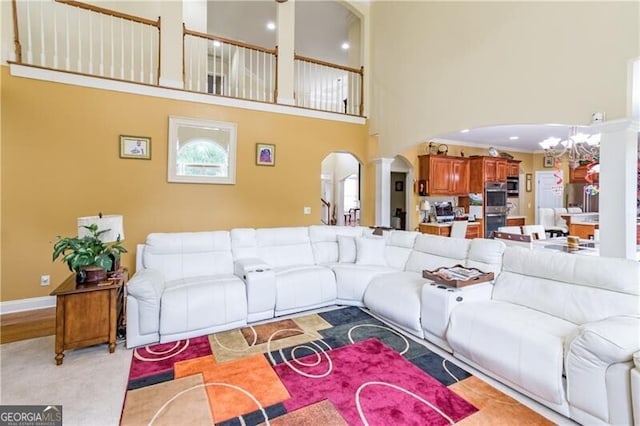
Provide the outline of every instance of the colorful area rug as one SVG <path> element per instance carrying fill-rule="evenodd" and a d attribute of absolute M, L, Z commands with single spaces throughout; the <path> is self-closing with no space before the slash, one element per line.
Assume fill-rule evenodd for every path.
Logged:
<path fill-rule="evenodd" d="M 121 425 L 219 424 L 224 425 L 392 425 L 501 424 L 518 419 L 518 423 L 537 424 L 553 424 L 542 417 L 419 344 L 397 332 L 358 308 L 350 307 L 302 316 L 171 343 L 154 345 L 134 350 Z"/>

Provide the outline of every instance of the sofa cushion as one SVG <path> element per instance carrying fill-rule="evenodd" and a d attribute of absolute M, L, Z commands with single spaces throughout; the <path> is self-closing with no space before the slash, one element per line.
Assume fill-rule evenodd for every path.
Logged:
<path fill-rule="evenodd" d="M 340 254 L 338 237 L 343 236 L 347 236 L 354 237 L 362 235 L 362 227 L 335 226 L 319 225 L 313 225 L 309 227 L 309 235 L 316 264 L 322 265 L 334 263 L 338 262 Z"/>
<path fill-rule="evenodd" d="M 471 240 L 467 257 L 464 266 L 471 268 L 476 268 L 484 272 L 493 272 L 496 278 L 502 269 L 502 258 L 506 245 L 502 242 L 497 240 L 476 238 Z"/>
<path fill-rule="evenodd" d="M 294 267 L 283 267 L 275 269 L 276 277 L 276 303 L 275 310 L 277 315 L 294 310 L 299 311 L 313 307 L 324 306 L 335 303 L 336 295 L 337 294 L 335 277 L 331 269 L 321 266 L 296 266 Z"/>
<path fill-rule="evenodd" d="M 252 228 L 235 228 L 230 231 L 231 244 L 234 260 L 249 258 L 258 258 L 258 249 L 256 239 L 256 230 Z"/>
<path fill-rule="evenodd" d="M 309 236 L 309 232 L 307 227 L 290 227 L 288 228 L 268 228 L 256 229 L 256 241 L 258 249 L 258 258 L 262 259 L 273 267 L 277 267 L 293 265 L 314 265 L 315 261 Z"/>
<path fill-rule="evenodd" d="M 640 315 L 640 285 L 640 263 L 630 260 L 528 250 L 518 247 L 506 247 L 503 259 L 503 270 L 496 281 L 493 294 L 493 299 L 517 304 L 544 312 L 577 324 L 601 320 L 614 315 Z"/>
<path fill-rule="evenodd" d="M 421 288 L 428 282 L 421 275 L 413 272 L 398 271 L 377 276 L 372 279 L 364 294 L 364 303 L 369 309 L 396 324 L 421 337 L 423 333 L 420 320 L 421 310 Z"/>
<path fill-rule="evenodd" d="M 388 265 L 396 269 L 404 269 L 407 261 L 411 253 L 417 237 L 421 233 L 410 231 L 396 231 L 391 232 L 390 236 L 387 239 L 387 243 L 385 251 L 385 258 Z"/>
<path fill-rule="evenodd" d="M 160 335 L 180 333 L 209 328 L 239 321 L 246 321 L 247 313 L 247 307 L 245 285 L 239 278 L 233 275 L 193 277 L 167 282 L 161 301 L 160 324 Z"/>
<path fill-rule="evenodd" d="M 338 245 L 338 250 L 339 254 L 338 263 L 356 263 L 357 252 L 356 243 L 355 237 L 343 235 L 337 235 Z"/>
<path fill-rule="evenodd" d="M 359 265 L 347 263 L 330 265 L 336 277 L 337 293 L 337 300 L 339 304 L 343 304 L 359 306 L 364 306 L 363 296 L 364 298 L 364 293 L 372 279 L 379 275 L 397 271 L 389 266 L 374 265 Z"/>
<path fill-rule="evenodd" d="M 228 231 L 213 231 L 215 232 L 154 233 L 147 235 L 146 244 L 143 254 L 143 264 L 146 269 L 157 269 L 163 273 L 167 281 L 195 276 L 226 274 L 233 274 L 233 259 L 231 249 L 230 235 Z"/>
<path fill-rule="evenodd" d="M 470 240 L 437 236 L 426 234 L 421 234 L 416 237 L 414 247 L 406 263 L 405 270 L 421 273 L 424 269 L 433 270 L 443 266 L 452 266 L 458 264 L 464 264 L 469 248 Z"/>
<path fill-rule="evenodd" d="M 452 311 L 446 337 L 455 355 L 460 355 L 475 363 L 491 373 L 512 383 L 553 404 L 561 405 L 566 400 L 563 384 L 563 351 L 565 340 L 576 329 L 577 325 L 556 317 L 514 304 L 494 301 L 462 303 Z"/>
<path fill-rule="evenodd" d="M 385 252 L 386 242 L 384 238 L 380 237 L 356 237 L 356 264 L 361 265 L 367 265 L 386 266 Z"/>

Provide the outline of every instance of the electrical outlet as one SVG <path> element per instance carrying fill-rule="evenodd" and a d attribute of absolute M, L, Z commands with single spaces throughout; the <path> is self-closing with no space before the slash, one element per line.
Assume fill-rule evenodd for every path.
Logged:
<path fill-rule="evenodd" d="M 40 284 L 42 286 L 49 286 L 50 284 L 50 276 L 48 275 L 41 275 Z"/>
<path fill-rule="evenodd" d="M 303 209 L 303 213 L 306 215 L 310 215 L 311 213 L 311 207 L 304 207 Z"/>

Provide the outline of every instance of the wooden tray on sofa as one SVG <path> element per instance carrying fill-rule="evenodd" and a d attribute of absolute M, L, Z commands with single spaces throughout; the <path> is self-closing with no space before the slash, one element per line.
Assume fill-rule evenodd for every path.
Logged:
<path fill-rule="evenodd" d="M 441 267 L 433 271 L 423 270 L 422 276 L 435 282 L 446 286 L 458 288 L 479 283 L 491 281 L 494 279 L 494 273 L 492 272 L 485 273 L 476 268 L 467 268 L 461 265 L 455 265 L 451 267 Z"/>

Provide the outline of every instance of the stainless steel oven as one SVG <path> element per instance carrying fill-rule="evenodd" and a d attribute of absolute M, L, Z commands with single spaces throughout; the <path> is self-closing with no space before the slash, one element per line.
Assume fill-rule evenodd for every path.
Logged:
<path fill-rule="evenodd" d="M 491 238 L 494 231 L 497 231 L 498 228 L 502 226 L 506 226 L 507 206 L 507 183 L 501 182 L 491 182 L 485 184 L 485 238 Z"/>

